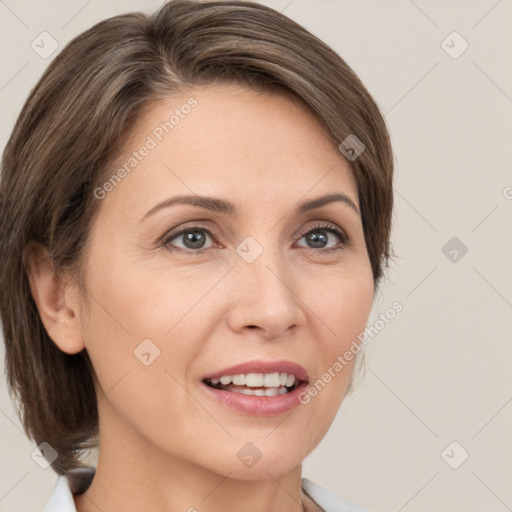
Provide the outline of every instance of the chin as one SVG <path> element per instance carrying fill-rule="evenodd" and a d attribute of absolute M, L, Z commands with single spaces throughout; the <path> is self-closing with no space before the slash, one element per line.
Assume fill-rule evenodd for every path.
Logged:
<path fill-rule="evenodd" d="M 211 460 L 218 461 L 214 469 L 218 474 L 229 475 L 230 478 L 242 480 L 264 480 L 272 477 L 276 478 L 292 471 L 301 465 L 308 452 L 304 448 L 304 443 L 299 441 L 295 443 L 285 443 L 278 435 L 272 443 L 262 435 L 259 439 L 255 438 L 253 442 L 246 440 L 242 441 L 238 440 L 234 443 L 234 448 L 226 448 L 220 453 L 211 453 Z M 268 436 L 268 432 L 263 435 Z M 229 457 L 229 453 L 234 454 Z"/>

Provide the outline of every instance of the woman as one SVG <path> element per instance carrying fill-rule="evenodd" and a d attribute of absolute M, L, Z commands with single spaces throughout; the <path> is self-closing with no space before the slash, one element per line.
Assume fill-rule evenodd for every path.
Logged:
<path fill-rule="evenodd" d="M 152 16 L 136 13 L 106 19 L 72 40 L 52 62 L 26 102 L 4 152 L 0 193 L 2 220 L 1 310 L 6 348 L 6 371 L 12 398 L 18 402 L 25 430 L 60 477 L 46 511 L 216 510 L 351 511 L 360 509 L 301 477 L 301 463 L 325 435 L 348 389 L 356 359 L 339 361 L 365 327 L 390 251 L 393 157 L 386 126 L 374 100 L 348 65 L 321 41 L 282 14 L 256 3 L 173 0 Z M 99 447 L 96 468 L 83 464 L 83 452 Z"/>

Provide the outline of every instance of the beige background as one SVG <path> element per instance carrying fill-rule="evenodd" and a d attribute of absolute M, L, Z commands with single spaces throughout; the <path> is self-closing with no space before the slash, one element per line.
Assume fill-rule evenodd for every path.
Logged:
<path fill-rule="evenodd" d="M 375 511 L 500 512 L 512 509 L 512 195 L 511 148 L 512 126 L 512 4 L 511 0 L 453 1 L 414 0 L 362 1 L 277 0 L 262 2 L 284 12 L 327 42 L 355 69 L 385 114 L 395 147 L 397 169 L 394 250 L 399 254 L 375 304 L 373 319 L 398 300 L 404 308 L 367 346 L 367 371 L 353 394 L 347 397 L 328 435 L 304 464 L 304 475 L 345 498 Z M 108 16 L 132 10 L 154 10 L 160 1 L 115 0 L 27 1 L 1 0 L 0 7 L 1 32 L 0 133 L 2 149 L 23 102 L 52 57 L 45 61 L 29 45 L 43 31 L 49 32 L 62 46 L 78 33 Z M 21 512 L 43 510 L 57 478 L 53 470 L 40 468 L 29 455 L 35 446 L 25 438 L 6 392 L 3 376 L 0 389 L 0 511 Z M 467 50 L 455 59 L 447 54 L 440 43 L 455 30 L 470 44 Z M 455 236 L 469 249 L 454 263 L 441 250 Z M 452 54 L 461 48 L 462 41 L 453 35 L 446 41 Z M 464 449 L 470 456 L 457 470 L 447 465 L 460 462 Z M 445 448 L 454 441 L 460 444 L 444 453 Z"/>

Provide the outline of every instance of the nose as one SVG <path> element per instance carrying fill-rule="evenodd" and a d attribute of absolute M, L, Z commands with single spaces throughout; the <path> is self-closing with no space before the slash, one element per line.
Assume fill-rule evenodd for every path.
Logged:
<path fill-rule="evenodd" d="M 267 248 L 253 261 L 249 263 L 241 257 L 236 259 L 234 271 L 231 277 L 231 306 L 229 318 L 229 325 L 234 332 L 241 333 L 245 330 L 254 330 L 261 331 L 260 335 L 269 340 L 288 336 L 304 323 L 305 317 L 302 307 L 303 303 L 293 288 L 298 278 L 277 248 L 273 250 Z"/>

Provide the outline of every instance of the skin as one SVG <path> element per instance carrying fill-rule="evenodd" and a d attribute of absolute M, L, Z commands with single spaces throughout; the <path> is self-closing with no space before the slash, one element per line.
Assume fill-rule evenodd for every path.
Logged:
<path fill-rule="evenodd" d="M 327 433 L 348 388 L 355 359 L 306 405 L 300 405 L 293 412 L 269 417 L 252 416 L 230 409 L 205 395 L 200 380 L 205 374 L 251 360 L 290 360 L 306 367 L 310 384 L 318 380 L 364 329 L 372 306 L 374 286 L 360 215 L 348 205 L 337 201 L 300 215 L 293 211 L 299 201 L 337 192 L 347 195 L 359 208 L 356 185 L 349 165 L 314 116 L 293 100 L 278 94 L 258 93 L 237 85 L 217 84 L 185 92 L 154 105 L 138 123 L 119 162 L 125 162 L 161 122 L 193 96 L 199 103 L 101 202 L 91 227 L 84 264 L 87 305 L 82 301 L 79 284 L 70 276 L 55 277 L 44 247 L 30 246 L 28 261 L 31 288 L 43 322 L 52 340 L 67 354 L 87 349 L 96 372 L 100 425 L 100 447 L 96 475 L 87 493 L 74 497 L 77 511 L 176 511 L 277 510 L 293 512 L 319 509 L 301 492 L 301 463 Z M 233 217 L 188 205 L 175 205 L 142 219 L 160 201 L 181 194 L 207 195 L 226 199 L 236 204 L 240 215 Z M 199 254 L 182 235 L 165 245 L 161 237 L 196 225 L 219 233 L 203 233 L 205 251 Z M 317 228 L 315 234 L 328 236 L 323 246 L 340 248 L 329 253 L 303 236 L 324 221 L 348 235 L 348 246 L 336 235 Z M 147 367 L 133 354 L 138 345 L 148 337 L 160 349 L 160 355 Z M 249 235 L 264 249 L 254 262 L 248 263 L 236 253 L 236 247 Z M 242 464 L 236 453 L 249 441 L 260 450 L 262 457 L 251 469 Z"/>

